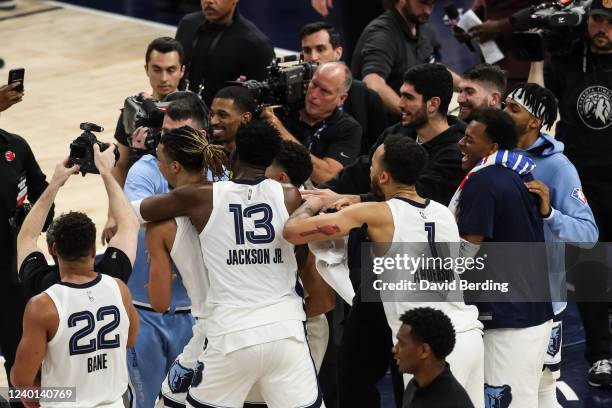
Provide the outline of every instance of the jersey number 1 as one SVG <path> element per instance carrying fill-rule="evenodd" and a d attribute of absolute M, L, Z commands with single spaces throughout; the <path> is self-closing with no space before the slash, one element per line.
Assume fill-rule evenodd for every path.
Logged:
<path fill-rule="evenodd" d="M 238 204 L 229 204 L 229 211 L 233 213 L 235 230 L 236 242 L 237 245 L 244 245 L 245 239 L 254 244 L 264 244 L 272 242 L 275 237 L 275 232 L 272 223 L 273 214 L 270 205 L 263 203 L 259 203 L 242 209 L 242 205 Z M 254 225 L 255 229 L 263 230 L 263 233 L 257 233 L 254 231 L 244 231 L 244 218 L 251 218 L 260 214 L 259 219 L 254 219 Z"/>

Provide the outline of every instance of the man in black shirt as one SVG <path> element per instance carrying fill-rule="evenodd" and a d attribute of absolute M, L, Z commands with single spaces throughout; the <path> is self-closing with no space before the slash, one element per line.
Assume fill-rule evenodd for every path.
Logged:
<path fill-rule="evenodd" d="M 5 361 L 5 367 L 7 374 L 7 378 L 14 361 L 16 349 L 22 333 L 22 326 L 23 314 L 27 300 L 19 283 L 17 275 L 16 250 L 16 236 L 21 222 L 26 213 L 27 201 L 34 203 L 38 200 L 47 185 L 46 178 L 39 166 L 28 143 L 23 138 L 0 129 L 0 310 L 0 345 Z M 40 215 L 41 228 L 53 218 L 53 206 L 51 201 L 45 213 Z M 21 406 L 20 403 L 12 406 Z"/>
<path fill-rule="evenodd" d="M 394 356 L 400 372 L 414 375 L 405 389 L 402 408 L 470 408 L 474 406 L 465 390 L 454 377 L 445 359 L 452 351 L 455 345 L 455 333 L 450 319 L 441 311 L 427 307 L 411 309 L 404 313 L 400 319 L 403 323 L 397 335 L 397 342 L 393 349 Z"/>
<path fill-rule="evenodd" d="M 599 242 L 612 242 L 612 182 L 610 178 L 612 171 L 612 141 L 610 137 L 612 130 L 612 3 L 608 0 L 593 0 L 587 24 L 588 35 L 585 41 L 579 44 L 567 56 L 556 56 L 545 62 L 542 82 L 541 62 L 532 66 L 531 81 L 544 85 L 552 91 L 559 101 L 559 121 L 556 128 L 556 138 L 565 144 L 565 153 L 578 170 L 584 193 L 593 212 L 599 231 Z M 586 346 L 585 357 L 592 366 L 588 374 L 589 384 L 596 387 L 612 385 L 611 337 L 608 322 L 608 304 L 601 302 L 577 302 L 578 308 L 585 328 Z M 589 297 L 602 299 L 606 297 L 607 277 L 610 265 L 594 268 L 589 263 L 587 269 L 577 267 L 573 272 L 577 295 L 583 299 Z M 541 75 L 532 76 L 536 72 Z"/>
<path fill-rule="evenodd" d="M 185 68 L 183 61 L 184 57 L 183 48 L 179 42 L 169 37 L 161 37 L 152 41 L 148 46 L 145 56 L 145 71 L 148 77 L 152 90 L 152 95 L 142 93 L 143 97 L 155 101 L 161 101 L 169 94 L 177 90 L 180 81 L 184 74 Z M 132 164 L 145 154 L 144 143 L 148 129 L 141 127 L 134 130 L 132 135 L 127 133 L 124 124 L 123 110 L 118 119 L 114 137 L 118 141 L 119 159 L 112 172 L 119 184 L 123 187 L 128 171 Z M 136 150 L 131 152 L 130 147 L 143 149 L 141 154 L 136 154 Z"/>
<path fill-rule="evenodd" d="M 319 66 L 309 84 L 305 101 L 305 107 L 296 116 L 289 117 L 284 124 L 269 110 L 262 115 L 274 126 L 278 129 L 283 139 L 300 143 L 309 148 L 314 169 L 310 179 L 316 184 L 321 184 L 333 178 L 343 167 L 352 163 L 358 156 L 361 146 L 362 128 L 350 115 L 338 108 L 345 102 L 352 80 L 350 70 L 341 62 L 329 62 Z"/>
<path fill-rule="evenodd" d="M 207 105 L 211 106 L 212 100 L 217 91 L 225 86 L 227 81 L 236 81 L 241 75 L 251 80 L 264 80 L 266 76 L 266 68 L 274 59 L 274 51 L 270 41 L 253 23 L 242 16 L 237 9 L 238 0 L 201 0 L 202 11 L 187 14 L 179 23 L 175 37 L 182 44 L 185 51 L 185 61 L 187 68 L 188 89 L 200 94 Z"/>
<path fill-rule="evenodd" d="M 42 230 L 44 215 L 48 213 L 57 193 L 71 175 L 78 174 L 78 164 L 67 169 L 65 160 L 57 165 L 51 181 L 24 221 L 17 240 L 17 261 L 20 266 L 19 277 L 27 298 L 35 296 L 60 281 L 57 259 L 54 245 L 55 241 L 53 222 L 47 233 L 47 241 L 49 253 L 54 257 L 55 265 L 49 266 L 41 250 L 37 246 L 37 240 Z M 108 195 L 110 211 L 114 214 L 118 225 L 117 231 L 109 243 L 107 250 L 99 263 L 95 265 L 94 270 L 120 279 L 127 283 L 129 278 L 136 253 L 136 247 L 139 224 L 128 200 L 121 188 L 111 174 L 111 170 L 115 163 L 113 150 L 111 147 L 101 154 L 96 146 L 94 152 L 95 164 L 99 171 Z"/>
<path fill-rule="evenodd" d="M 411 67 L 419 64 L 436 61 L 435 57 L 440 47 L 432 30 L 425 24 L 428 20 L 433 8 L 434 0 L 395 0 L 393 7 L 371 22 L 364 30 L 355 48 L 353 56 L 351 69 L 356 79 L 362 80 L 370 88 L 378 92 L 388 111 L 395 117 L 400 114 L 398 90 L 402 84 L 402 75 Z"/>
<path fill-rule="evenodd" d="M 447 116 L 447 111 L 452 95 L 452 77 L 446 68 L 439 64 L 423 64 L 414 67 L 406 72 L 401 90 L 400 109 L 402 113 L 402 120 L 384 131 L 372 148 L 369 155 L 362 156 L 353 164 L 345 168 L 337 177 L 326 183 L 326 187 L 340 194 L 363 195 L 361 198 L 357 196 L 352 197 L 353 201 L 372 200 L 373 196 L 367 194 L 370 189 L 370 178 L 369 173 L 371 158 L 376 148 L 383 143 L 387 136 L 393 134 L 401 134 L 415 139 L 426 149 L 429 155 L 428 165 L 416 184 L 417 192 L 421 195 L 444 204 L 448 204 L 465 173 L 461 168 L 461 155 L 457 143 L 463 136 L 466 124 L 453 116 Z M 331 203 L 340 197 L 328 191 L 319 190 L 312 193 L 328 195 Z"/>
<path fill-rule="evenodd" d="M 346 101 L 341 108 L 348 113 L 359 122 L 363 130 L 360 154 L 366 154 L 377 139 L 387 126 L 387 119 L 383 103 L 378 94 L 369 88 L 361 81 L 353 80 Z M 329 24 L 325 22 L 315 22 L 302 27 L 300 34 L 302 53 L 306 62 L 314 62 L 321 63 L 339 61 L 342 57 L 343 51 L 340 34 Z"/>

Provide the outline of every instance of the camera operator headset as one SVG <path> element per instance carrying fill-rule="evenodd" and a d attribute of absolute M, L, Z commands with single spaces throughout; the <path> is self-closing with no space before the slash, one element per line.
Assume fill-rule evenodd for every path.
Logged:
<path fill-rule="evenodd" d="M 2 311 L 0 315 L 0 345 L 5 361 L 5 367 L 7 371 L 7 378 L 14 360 L 17 346 L 21 337 L 23 314 L 27 300 L 17 278 L 16 257 L 16 241 L 18 231 L 29 207 L 28 201 L 33 203 L 37 201 L 47 186 L 46 178 L 39 166 L 30 147 L 25 139 L 19 136 L 0 129 L 0 307 Z M 53 217 L 53 205 L 50 204 L 48 214 L 41 214 L 40 222 L 46 227 Z M 1 107 L 0 111 L 7 109 L 13 103 L 20 102 L 23 93 L 15 97 L 11 104 Z M 6 90 L 8 87 L 0 87 L 0 90 Z"/>
<path fill-rule="evenodd" d="M 592 0 L 587 23 L 587 34 L 584 40 L 577 43 L 567 55 L 552 56 L 544 62 L 533 62 L 529 80 L 544 85 L 552 91 L 559 100 L 559 121 L 556 127 L 556 138 L 565 144 L 565 153 L 578 170 L 584 195 L 581 191 L 574 195 L 591 206 L 599 231 L 599 242 L 612 242 L 612 182 L 609 177 L 612 172 L 612 140 L 610 136 L 612 129 L 612 0 Z M 612 385 L 611 337 L 608 328 L 608 305 L 604 302 L 580 302 L 580 300 L 609 299 L 605 292 L 608 288 L 606 276 L 611 266 L 581 268 L 579 264 L 573 271 L 578 307 L 585 328 L 586 342 L 585 357 L 592 366 L 588 373 L 588 382 L 593 387 Z"/>

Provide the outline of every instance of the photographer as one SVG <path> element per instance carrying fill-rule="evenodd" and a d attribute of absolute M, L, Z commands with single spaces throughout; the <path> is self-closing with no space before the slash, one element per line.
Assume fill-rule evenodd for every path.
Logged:
<path fill-rule="evenodd" d="M 338 62 L 329 62 L 319 66 L 313 76 L 308 86 L 305 101 L 305 106 L 297 115 L 291 116 L 283 124 L 270 109 L 263 112 L 262 116 L 278 129 L 283 139 L 302 144 L 309 148 L 314 169 L 310 179 L 316 184 L 321 184 L 333 178 L 343 167 L 352 163 L 358 156 L 361 146 L 362 129 L 358 122 L 345 112 L 339 108 L 345 101 L 352 81 L 351 72 L 345 64 Z"/>
<path fill-rule="evenodd" d="M 41 170 L 27 141 L 19 136 L 0 129 L 0 282 L 0 307 L 3 311 L 0 315 L 0 345 L 5 361 L 5 367 L 8 374 L 14 361 L 16 348 L 22 333 L 22 322 L 25 305 L 27 300 L 19 283 L 17 275 L 16 258 L 16 240 L 18 231 L 29 207 L 28 201 L 35 204 L 47 186 L 46 178 Z M 11 104 L 19 102 L 24 95 L 20 93 L 15 95 L 12 86 L 4 86 L 0 92 L 7 92 Z M 49 214 L 41 214 L 40 222 L 46 224 L 53 218 L 53 207 L 51 204 Z"/>
<path fill-rule="evenodd" d="M 612 170 L 612 143 L 610 136 L 612 119 L 612 3 L 607 0 L 593 0 L 587 23 L 587 35 L 584 41 L 577 44 L 568 55 L 552 57 L 545 62 L 542 79 L 542 63 L 533 63 L 530 81 L 546 85 L 558 98 L 560 119 L 556 128 L 556 138 L 565 144 L 565 153 L 578 170 L 584 193 L 593 212 L 599 231 L 599 242 L 612 242 L 612 184 L 610 177 Z M 586 358 L 592 366 L 588 374 L 589 385 L 596 387 L 612 385 L 612 368 L 607 304 L 599 302 L 577 302 L 585 330 L 586 340 Z M 600 290 L 607 288 L 606 282 L 609 266 L 574 271 L 576 291 L 583 299 L 589 294 L 605 296 Z"/>
<path fill-rule="evenodd" d="M 186 68 L 183 64 L 184 55 L 182 45 L 171 37 L 161 37 L 152 41 L 148 46 L 145 56 L 145 71 L 152 88 L 152 95 L 141 94 L 143 100 L 161 101 L 169 94 L 177 90 L 180 81 Z M 127 134 L 124 124 L 124 111 L 119 116 L 115 133 L 115 138 L 118 143 L 120 157 L 112 173 L 122 188 L 130 166 L 142 155 L 130 150 L 130 147 L 140 148 L 144 154 L 144 143 L 148 130 L 145 126 L 135 129 L 133 134 Z"/>
<path fill-rule="evenodd" d="M 353 80 L 346 100 L 341 108 L 357 120 L 363 129 L 363 133 L 360 154 L 366 154 L 377 139 L 387 126 L 387 120 L 384 106 L 380 97 L 376 92 L 370 89 L 361 81 Z M 300 32 L 301 48 L 305 62 L 313 62 L 320 63 L 340 61 L 343 54 L 342 39 L 334 27 L 325 22 L 316 22 L 303 26 Z"/>
<path fill-rule="evenodd" d="M 57 258 L 55 249 L 54 222 L 50 225 L 46 237 L 49 252 L 53 257 L 54 265 L 48 265 L 44 255 L 37 245 L 37 241 L 42 230 L 44 215 L 48 213 L 59 190 L 67 180 L 70 174 L 77 174 L 80 168 L 76 167 L 73 173 L 68 172 L 65 161 L 56 166 L 55 172 L 48 187 L 36 203 L 24 221 L 17 240 L 19 272 L 19 278 L 27 298 L 33 297 L 60 281 Z M 95 163 L 107 191 L 110 211 L 114 214 L 118 223 L 117 231 L 111 240 L 103 257 L 94 267 L 95 271 L 120 279 L 127 283 L 131 272 L 136 250 L 136 241 L 139 225 L 128 201 L 121 188 L 111 174 L 111 170 L 115 163 L 112 144 L 105 152 L 99 153 L 94 149 Z"/>
<path fill-rule="evenodd" d="M 172 281 L 172 299 L 168 311 L 162 314 L 155 311 L 150 302 L 147 289 L 150 268 L 145 240 L 145 229 L 141 227 L 138 237 L 137 253 L 132 274 L 128 283 L 141 323 L 140 329 L 135 345 L 128 350 L 130 380 L 134 388 L 134 398 L 138 407 L 152 407 L 159 393 L 161 384 L 169 367 L 180 353 L 191 338 L 194 320 L 191 314 L 191 302 L 180 277 Z M 189 126 L 197 130 L 203 137 L 207 136 L 210 125 L 210 111 L 197 95 L 191 92 L 176 92 L 166 98 L 170 103 L 163 119 L 162 135 L 174 129 L 184 126 Z M 141 200 L 153 195 L 167 193 L 171 189 L 159 168 L 160 162 L 155 155 L 145 155 L 130 168 L 125 184 L 125 192 L 130 201 Z"/>

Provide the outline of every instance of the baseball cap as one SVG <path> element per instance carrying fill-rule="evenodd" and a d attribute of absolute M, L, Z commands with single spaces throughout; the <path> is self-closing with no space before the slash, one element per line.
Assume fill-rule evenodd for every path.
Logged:
<path fill-rule="evenodd" d="M 601 15 L 609 17 L 612 17 L 612 0 L 593 0 L 590 10 L 590 15 Z"/>

